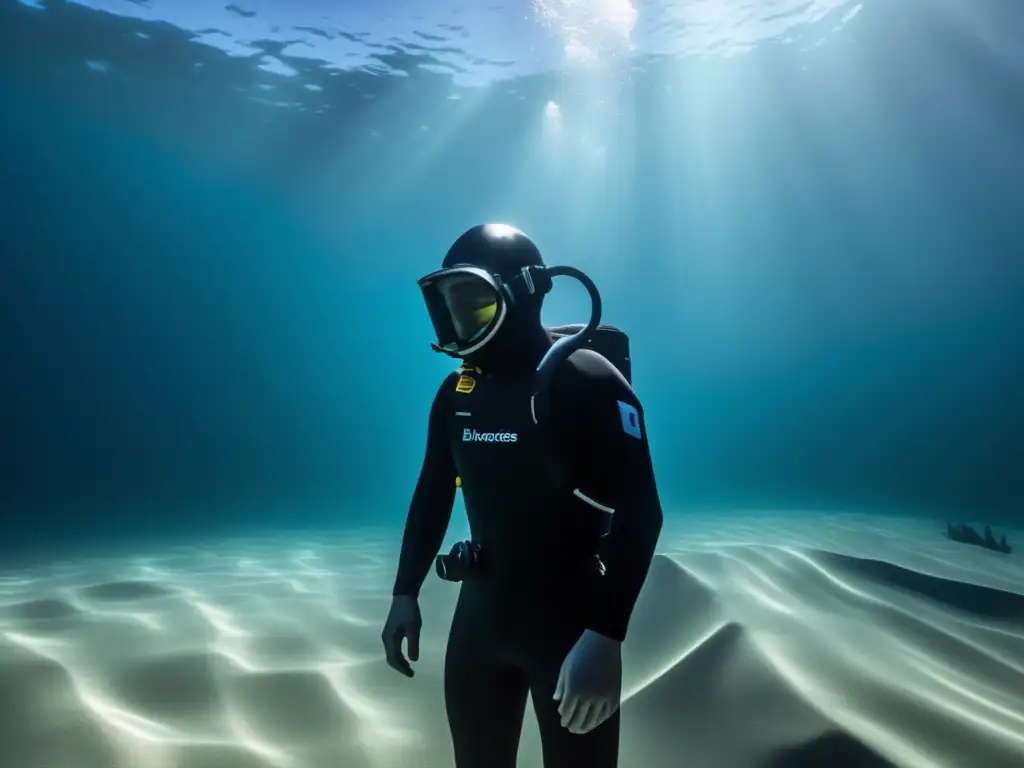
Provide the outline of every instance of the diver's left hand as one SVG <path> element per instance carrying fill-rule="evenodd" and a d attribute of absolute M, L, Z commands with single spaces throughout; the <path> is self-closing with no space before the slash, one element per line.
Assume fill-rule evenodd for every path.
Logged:
<path fill-rule="evenodd" d="M 558 710 L 561 717 L 561 725 L 573 733 L 584 734 L 596 728 L 616 712 L 620 704 L 621 690 L 621 643 L 591 630 L 586 630 L 566 657 L 562 665 L 555 689 L 553 699 L 560 702 Z"/>

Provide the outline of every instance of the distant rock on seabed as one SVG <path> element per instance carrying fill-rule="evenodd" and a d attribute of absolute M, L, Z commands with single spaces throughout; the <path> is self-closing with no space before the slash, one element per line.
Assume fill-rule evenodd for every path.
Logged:
<path fill-rule="evenodd" d="M 1006 538 L 1004 533 L 997 542 L 990 527 L 985 525 L 984 535 L 980 535 L 968 524 L 955 525 L 947 522 L 947 536 L 950 540 L 983 547 L 990 550 L 1007 554 L 1011 554 L 1013 550 Z"/>

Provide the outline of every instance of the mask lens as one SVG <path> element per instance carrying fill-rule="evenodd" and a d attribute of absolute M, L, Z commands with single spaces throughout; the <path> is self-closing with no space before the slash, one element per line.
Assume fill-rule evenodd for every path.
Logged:
<path fill-rule="evenodd" d="M 457 338 L 463 344 L 468 344 L 480 337 L 494 320 L 498 307 L 496 291 L 490 283 L 476 275 L 466 274 L 454 274 L 439 280 L 437 288 L 443 298 Z"/>

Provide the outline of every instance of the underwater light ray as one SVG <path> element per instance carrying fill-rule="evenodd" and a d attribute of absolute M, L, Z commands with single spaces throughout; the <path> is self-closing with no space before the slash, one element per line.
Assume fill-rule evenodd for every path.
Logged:
<path fill-rule="evenodd" d="M 529 107 L 532 113 L 528 135 L 523 137 L 520 154 L 508 160 L 515 166 L 515 171 L 509 173 L 506 188 L 507 199 L 510 210 L 516 211 L 515 220 L 535 236 L 544 237 L 532 223 L 548 220 L 561 222 L 561 211 L 567 197 L 573 193 L 564 180 L 570 173 L 572 143 L 567 126 L 567 117 L 560 88 L 545 93 L 546 99 L 533 102 Z"/>
<path fill-rule="evenodd" d="M 601 131 L 602 120 L 588 113 L 585 104 L 552 102 L 546 105 L 540 129 L 530 150 L 527 167 L 533 170 L 522 174 L 517 187 L 517 198 L 524 200 L 540 216 L 554 217 L 559 223 L 560 235 L 570 241 L 593 228 L 594 216 L 609 192 L 608 180 L 603 167 L 603 157 L 596 153 L 591 135 Z M 552 127 L 553 117 L 557 117 L 558 123 Z"/>
<path fill-rule="evenodd" d="M 434 186 L 430 169 L 446 162 L 446 155 L 459 148 L 459 137 L 468 126 L 479 118 L 481 111 L 491 106 L 494 98 L 492 88 L 472 90 L 459 101 L 446 100 L 428 105 L 426 113 L 408 125 L 386 118 L 387 114 L 401 113 L 401 101 L 396 93 L 393 102 L 379 104 L 368 124 L 373 125 L 372 134 L 374 140 L 382 143 L 381 164 L 376 168 L 375 175 L 378 182 L 372 185 L 372 193 L 378 204 L 384 207 L 394 206 L 419 190 Z"/>
<path fill-rule="evenodd" d="M 764 146 L 764 156 L 774 158 L 777 179 L 763 177 L 755 186 L 776 191 L 770 204 L 779 207 L 771 221 L 802 221 L 800 229 L 785 231 L 773 227 L 772 242 L 787 242 L 790 250 L 778 257 L 791 267 L 777 270 L 789 296 L 779 302 L 781 330 L 777 338 L 781 355 L 801 353 L 811 341 L 814 329 L 825 322 L 845 335 L 855 333 L 865 313 L 870 313 L 879 287 L 899 279 L 900 264 L 878 256 L 878 250 L 864 241 L 877 213 L 878 182 L 867 175 L 863 162 L 866 144 L 884 142 L 885 127 L 876 117 L 879 108 L 870 89 L 873 70 L 855 48 L 845 48 L 838 44 L 827 49 L 817 46 L 801 50 L 791 49 L 785 54 L 788 65 L 768 88 L 777 120 L 773 147 Z M 824 215 L 825 200 L 838 211 L 835 216 Z M 818 98 L 825 87 L 833 94 L 827 103 Z"/>
<path fill-rule="evenodd" d="M 657 158 L 651 161 L 656 167 L 664 161 L 665 173 L 655 173 L 665 179 L 664 195 L 668 206 L 664 216 L 666 226 L 671 227 L 683 258 L 673 260 L 666 266 L 676 273 L 676 282 L 694 289 L 689 308 L 705 327 L 722 324 L 733 311 L 732 302 L 720 289 L 725 276 L 734 270 L 731 242 L 749 227 L 737 207 L 738 197 L 745 194 L 736 161 L 737 146 L 748 140 L 746 128 L 737 124 L 746 110 L 744 92 L 728 70 L 712 71 L 692 62 L 677 62 L 668 68 L 669 75 L 653 97 L 655 114 L 645 120 L 658 127 L 646 127 L 657 148 Z M 641 145 L 639 152 L 653 151 Z"/>

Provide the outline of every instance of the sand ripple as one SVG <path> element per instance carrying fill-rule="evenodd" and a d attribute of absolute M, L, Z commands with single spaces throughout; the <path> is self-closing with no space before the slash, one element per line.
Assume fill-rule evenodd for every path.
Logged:
<path fill-rule="evenodd" d="M 1024 560 L 953 544 L 922 521 L 839 516 L 815 520 L 760 516 L 682 520 L 669 523 L 625 646 L 622 766 L 710 768 L 794 768 L 900 766 L 910 768 L 998 768 L 1024 764 Z M 365 530 L 345 537 L 218 542 L 216 548 L 180 548 L 148 556 L 59 564 L 0 577 L 0 767 L 71 766 L 78 768 L 379 768 L 411 765 L 440 768 L 452 765 L 441 687 L 443 648 L 456 590 L 432 579 L 421 598 L 426 622 L 417 677 L 410 681 L 390 671 L 381 658 L 378 633 L 388 606 L 397 535 Z M 528 717 L 519 765 L 539 767 L 539 739 Z"/>

